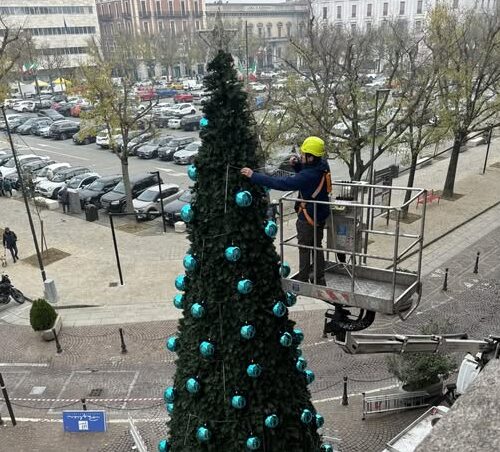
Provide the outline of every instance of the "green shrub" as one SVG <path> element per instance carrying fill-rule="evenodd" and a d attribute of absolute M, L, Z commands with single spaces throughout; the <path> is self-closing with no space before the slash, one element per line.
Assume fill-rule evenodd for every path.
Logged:
<path fill-rule="evenodd" d="M 53 307 L 44 299 L 38 299 L 34 300 L 30 311 L 30 323 L 34 331 L 41 331 L 45 330 L 50 329 L 54 326 L 55 321 L 57 317 L 57 314 Z"/>

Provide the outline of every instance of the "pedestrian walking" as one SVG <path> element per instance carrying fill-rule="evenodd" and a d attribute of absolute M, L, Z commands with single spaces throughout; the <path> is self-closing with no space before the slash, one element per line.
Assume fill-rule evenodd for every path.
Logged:
<path fill-rule="evenodd" d="M 2 190 L 3 196 L 7 196 L 7 194 L 8 192 L 11 198 L 12 196 L 12 184 L 10 180 L 6 178 L 3 178 L 2 185 Z"/>
<path fill-rule="evenodd" d="M 63 209 L 63 213 L 69 213 L 69 195 L 67 186 L 64 186 L 59 192 L 58 196 L 61 202 Z"/>
<path fill-rule="evenodd" d="M 5 196 L 3 189 L 3 178 L 0 172 L 0 196 Z"/>
<path fill-rule="evenodd" d="M 18 253 L 17 242 L 17 238 L 16 234 L 7 227 L 6 227 L 3 234 L 3 246 L 4 248 L 9 250 L 12 256 L 14 264 L 19 258 Z"/>

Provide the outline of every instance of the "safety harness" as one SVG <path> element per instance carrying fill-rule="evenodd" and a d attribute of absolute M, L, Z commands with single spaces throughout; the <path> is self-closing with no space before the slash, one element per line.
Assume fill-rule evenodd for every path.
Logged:
<path fill-rule="evenodd" d="M 319 194 L 322 190 L 326 183 L 326 189 L 328 194 L 330 194 L 332 190 L 331 175 L 330 171 L 325 170 L 318 186 L 311 196 L 311 200 L 314 200 Z M 300 213 L 303 213 L 304 217 L 310 226 L 314 226 L 314 221 L 311 217 L 307 211 L 307 203 L 303 201 L 299 204 L 297 213 L 300 215 Z M 303 197 L 302 193 L 299 193 L 301 198 Z"/>

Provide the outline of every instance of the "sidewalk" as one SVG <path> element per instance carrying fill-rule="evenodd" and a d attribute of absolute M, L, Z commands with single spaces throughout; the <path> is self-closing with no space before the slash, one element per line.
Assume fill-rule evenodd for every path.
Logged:
<path fill-rule="evenodd" d="M 183 272 L 182 259 L 189 245 L 184 234 L 176 234 L 171 228 L 166 234 L 162 234 L 159 220 L 141 224 L 118 222 L 116 233 L 125 285 L 120 287 L 110 228 L 104 215 L 98 223 L 85 222 L 81 215 L 64 215 L 60 212 L 43 210 L 40 216 L 43 221 L 48 247 L 67 253 L 65 257 L 46 266 L 47 277 L 55 280 L 60 299 L 57 305 L 62 311 L 66 326 L 100 325 L 174 319 L 180 317 L 180 311 L 174 308 L 171 301 L 176 291 L 173 283 L 176 275 Z M 445 235 L 452 229 L 500 203 L 500 139 L 492 142 L 486 175 L 480 175 L 484 161 L 485 145 L 471 148 L 460 155 L 455 192 L 463 196 L 454 201 L 441 200 L 439 204 L 435 202 L 427 206 L 425 242 L 429 243 Z M 43 287 L 39 269 L 23 260 L 35 254 L 24 206 L 20 199 L 0 198 L 0 227 L 8 226 L 15 231 L 19 239 L 18 247 L 22 260 L 14 265 L 10 262 L 6 270 L 14 284 L 31 298 L 42 297 Z M 415 186 L 437 190 L 442 188 L 449 159 L 443 159 L 417 171 Z M 438 266 L 436 258 L 449 258 L 456 251 L 457 241 L 447 241 L 446 237 L 439 241 L 439 246 L 429 257 L 424 250 L 424 275 Z M 12 324 L 29 325 L 29 306 L 11 305 L 0 307 L 0 321 Z M 490 215 L 490 222 L 484 225 L 479 217 L 480 227 L 470 236 L 462 239 L 476 240 L 500 224 L 499 215 Z M 326 308 L 323 302 L 302 297 L 293 310 L 300 311 Z M 414 269 L 417 261 L 411 257 L 403 263 L 404 268 Z M 393 185 L 406 186 L 407 174 L 393 181 Z M 401 226 L 406 233 L 412 231 L 416 223 Z M 292 218 L 284 227 L 293 228 Z M 36 230 L 41 227 L 35 215 Z M 285 258 L 289 262 L 294 263 L 292 255 Z M 381 242 L 369 246 L 383 246 Z M 412 213 L 420 214 L 415 208 Z"/>

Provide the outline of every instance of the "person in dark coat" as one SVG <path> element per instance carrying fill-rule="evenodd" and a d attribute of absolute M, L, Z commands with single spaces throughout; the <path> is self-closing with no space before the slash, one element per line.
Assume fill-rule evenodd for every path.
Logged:
<path fill-rule="evenodd" d="M 316 275 L 316 283 L 320 285 L 326 285 L 325 276 L 325 263 L 322 245 L 324 227 L 330 212 L 329 206 L 325 204 L 316 204 L 316 208 L 307 200 L 324 201 L 329 201 L 329 193 L 331 184 L 329 164 L 325 159 L 324 141 L 318 137 L 307 137 L 301 147 L 301 158 L 291 161 L 296 174 L 289 177 L 274 177 L 256 172 L 249 168 L 241 168 L 241 174 L 249 178 L 253 183 L 273 189 L 284 191 L 299 191 L 299 197 L 304 202 L 298 202 L 295 207 L 298 217 L 296 225 L 299 248 L 299 272 L 296 279 L 305 282 L 314 280 L 313 268 L 312 263 L 315 250 L 299 247 L 301 245 L 313 248 L 315 241 L 317 246 L 315 263 Z"/>
<path fill-rule="evenodd" d="M 69 213 L 69 195 L 67 186 L 64 186 L 59 192 L 58 196 L 61 202 L 63 209 L 63 213 Z"/>
<path fill-rule="evenodd" d="M 2 185 L 2 194 L 6 197 L 8 192 L 11 198 L 12 196 L 12 185 L 10 180 L 6 178 L 3 178 Z"/>
<path fill-rule="evenodd" d="M 16 234 L 7 227 L 6 227 L 3 234 L 3 244 L 4 248 L 9 249 L 10 252 L 12 256 L 14 264 L 19 259 L 18 255 L 17 242 L 17 238 Z"/>

